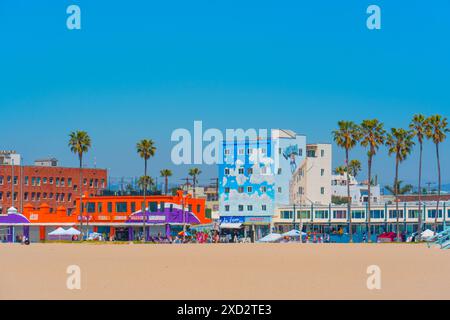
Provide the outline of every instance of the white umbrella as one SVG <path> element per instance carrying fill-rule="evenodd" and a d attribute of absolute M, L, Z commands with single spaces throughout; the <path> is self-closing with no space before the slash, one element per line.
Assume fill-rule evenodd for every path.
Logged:
<path fill-rule="evenodd" d="M 280 234 L 276 233 L 272 233 L 264 237 L 257 241 L 260 242 L 274 242 L 279 240 L 283 237 Z"/>

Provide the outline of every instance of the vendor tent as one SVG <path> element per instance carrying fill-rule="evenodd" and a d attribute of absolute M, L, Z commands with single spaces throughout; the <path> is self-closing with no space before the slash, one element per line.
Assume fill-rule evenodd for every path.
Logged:
<path fill-rule="evenodd" d="M 290 231 L 282 234 L 282 237 L 299 237 L 301 235 L 303 236 L 308 235 L 304 232 L 301 232 L 298 230 L 294 229 Z"/>
<path fill-rule="evenodd" d="M 67 230 L 64 230 L 67 232 L 64 234 L 69 235 L 80 235 L 81 233 L 80 231 L 72 227 Z"/>
<path fill-rule="evenodd" d="M 434 232 L 432 230 L 428 229 L 424 231 L 421 234 L 421 238 L 424 240 L 426 240 L 433 237 L 434 236 Z"/>
<path fill-rule="evenodd" d="M 58 228 L 53 231 L 47 234 L 50 236 L 61 236 L 66 234 L 66 230 L 64 228 L 60 227 Z"/>
<path fill-rule="evenodd" d="M 264 243 L 271 242 L 275 242 L 281 239 L 282 237 L 283 236 L 277 233 L 270 233 L 270 234 L 264 237 L 257 241 L 258 242 Z"/>

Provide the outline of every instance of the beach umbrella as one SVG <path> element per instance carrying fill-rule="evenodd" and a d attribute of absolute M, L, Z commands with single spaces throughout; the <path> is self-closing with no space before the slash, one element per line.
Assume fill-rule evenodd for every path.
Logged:
<path fill-rule="evenodd" d="M 258 242 L 263 242 L 261 243 L 268 242 L 275 242 L 281 239 L 282 237 L 283 236 L 277 233 L 270 233 L 270 234 L 264 237 L 257 241 Z"/>
<path fill-rule="evenodd" d="M 187 232 L 182 231 L 177 234 L 180 236 L 191 236 L 191 234 L 190 233 L 186 231 Z"/>

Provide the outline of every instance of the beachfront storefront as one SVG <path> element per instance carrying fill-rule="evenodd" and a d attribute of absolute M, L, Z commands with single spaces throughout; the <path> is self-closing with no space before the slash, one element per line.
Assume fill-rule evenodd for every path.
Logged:
<path fill-rule="evenodd" d="M 272 216 L 221 216 L 219 222 L 220 220 L 220 226 L 219 224 L 221 235 L 224 237 L 228 236 L 229 239 L 231 235 L 231 240 L 235 235 L 239 238 L 243 238 L 248 239 L 252 242 L 254 242 L 269 234 L 271 230 L 272 220 Z"/>
<path fill-rule="evenodd" d="M 282 233 L 291 229 L 295 226 L 298 229 L 302 228 L 304 232 L 332 234 L 338 236 L 343 236 L 340 238 L 344 243 L 348 236 L 350 229 L 350 218 L 348 214 L 346 205 L 336 205 L 324 206 L 312 205 L 310 206 L 295 206 L 295 216 L 294 213 L 294 206 L 286 206 L 278 208 L 273 219 L 275 230 Z M 433 229 L 435 223 L 436 211 L 436 203 L 430 202 L 422 203 L 419 210 L 419 203 L 414 203 L 405 202 L 398 204 L 398 211 L 395 204 L 381 204 L 371 206 L 370 223 L 372 241 L 376 240 L 377 235 L 387 232 L 396 232 L 398 222 L 400 233 L 410 234 L 417 231 L 419 218 L 419 214 L 421 214 L 422 222 L 422 230 L 429 229 Z M 369 226 L 369 219 L 367 206 L 362 206 L 352 205 L 351 210 L 352 233 L 355 242 L 363 241 Z M 437 220 L 437 228 L 438 232 L 443 230 L 443 226 L 450 221 L 450 202 L 441 202 L 440 205 Z"/>
<path fill-rule="evenodd" d="M 82 218 L 83 226 L 82 230 L 85 235 L 93 233 L 100 234 L 102 239 L 109 240 L 126 241 L 143 239 L 143 233 L 144 217 L 147 232 L 146 239 L 152 239 L 152 237 L 164 237 L 173 236 L 184 228 L 191 226 L 211 223 L 211 220 L 205 217 L 205 199 L 195 199 L 179 191 L 176 196 L 146 196 L 146 214 L 143 215 L 140 209 L 144 207 L 143 196 L 109 196 L 83 197 L 83 203 Z M 79 229 L 80 222 L 79 207 L 80 209 L 79 198 L 76 202 L 77 209 L 69 214 L 65 207 L 58 207 L 56 211 L 52 211 L 45 203 L 35 209 L 30 203 L 24 206 L 23 214 L 17 214 L 0 215 L 0 239 L 7 241 L 12 237 L 25 234 L 31 242 L 36 242 L 49 240 L 48 234 L 59 228 L 70 229 L 71 227 Z"/>

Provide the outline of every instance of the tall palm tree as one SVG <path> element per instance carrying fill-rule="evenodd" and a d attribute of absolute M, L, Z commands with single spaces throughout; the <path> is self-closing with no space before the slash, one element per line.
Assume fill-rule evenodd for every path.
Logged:
<path fill-rule="evenodd" d="M 350 175 L 352 175 L 355 179 L 361 170 L 361 162 L 358 160 L 351 160 L 349 163 L 349 165 Z"/>
<path fill-rule="evenodd" d="M 196 196 L 196 185 L 198 181 L 198 176 L 202 173 L 200 169 L 198 168 L 191 168 L 189 171 L 189 175 L 192 176 L 193 182 L 193 198 L 197 197 Z"/>
<path fill-rule="evenodd" d="M 165 179 L 165 195 L 169 194 L 168 193 L 168 178 L 172 176 L 172 171 L 168 169 L 164 169 L 160 171 L 160 175 Z"/>
<path fill-rule="evenodd" d="M 437 231 L 437 225 L 439 213 L 439 208 L 441 189 L 441 169 L 440 164 L 439 145 L 445 141 L 446 137 L 446 133 L 450 132 L 450 130 L 448 127 L 448 123 L 447 118 L 445 118 L 440 115 L 434 115 L 426 119 L 426 136 L 435 144 L 437 164 L 438 174 L 438 192 L 435 217 L 434 230 L 435 234 Z"/>
<path fill-rule="evenodd" d="M 419 242 L 421 237 L 422 227 L 422 211 L 421 207 L 422 203 L 421 204 L 422 189 L 421 185 L 422 177 L 422 167 L 423 145 L 426 128 L 426 119 L 424 115 L 420 114 L 414 115 L 409 127 L 413 132 L 419 143 L 420 150 L 419 157 L 418 193 L 419 208 L 418 209 L 418 224 L 417 231 Z"/>
<path fill-rule="evenodd" d="M 396 206 L 396 217 L 397 241 L 400 242 L 399 217 L 399 203 L 398 199 L 399 191 L 399 180 L 398 178 L 399 164 L 404 161 L 411 152 L 414 145 L 413 139 L 414 133 L 401 128 L 392 128 L 391 133 L 387 134 L 386 145 L 389 151 L 389 155 L 395 154 L 395 170 L 394 191 Z"/>
<path fill-rule="evenodd" d="M 83 158 L 84 154 L 88 152 L 91 147 L 91 139 L 89 135 L 86 131 L 75 131 L 70 133 L 69 137 L 69 141 L 68 145 L 72 153 L 76 154 L 78 156 L 79 164 L 79 191 L 80 199 L 79 220 L 79 224 L 80 232 L 83 232 L 82 227 L 83 229 L 83 194 L 82 190 L 83 180 L 83 170 L 82 172 L 83 164 Z M 79 240 L 82 241 L 82 235 Z"/>
<path fill-rule="evenodd" d="M 338 121 L 338 130 L 333 131 L 333 139 L 337 145 L 345 150 L 346 163 L 347 181 L 347 194 L 348 198 L 347 207 L 347 213 L 349 217 L 349 228 L 350 242 L 353 242 L 353 238 L 351 205 L 350 184 L 349 155 L 349 151 L 354 148 L 360 139 L 360 131 L 358 126 L 354 122 L 350 121 Z"/>
<path fill-rule="evenodd" d="M 362 137 L 361 138 L 361 145 L 368 149 L 367 156 L 368 154 L 368 211 L 367 215 L 368 219 L 368 241 L 371 242 L 371 196 L 372 174 L 372 168 L 373 158 L 376 154 L 380 146 L 385 144 L 385 136 L 386 132 L 383 128 L 383 124 L 376 119 L 371 120 L 364 120 L 360 125 Z"/>
<path fill-rule="evenodd" d="M 147 213 L 146 206 L 146 197 L 147 187 L 149 180 L 147 173 L 148 164 L 148 160 L 155 155 L 156 149 L 153 140 L 147 139 L 143 139 L 137 143 L 136 148 L 137 152 L 142 159 L 144 159 L 144 172 L 143 187 L 143 223 L 144 243 L 146 240 L 146 211 Z"/>

